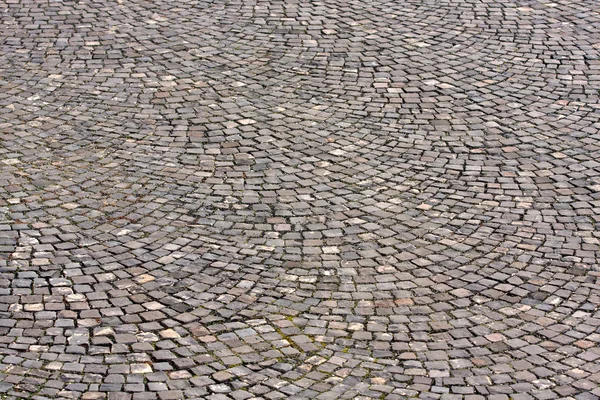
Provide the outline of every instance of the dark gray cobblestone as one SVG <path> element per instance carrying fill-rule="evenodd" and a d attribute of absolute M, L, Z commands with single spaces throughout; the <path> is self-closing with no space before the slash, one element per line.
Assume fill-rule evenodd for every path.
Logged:
<path fill-rule="evenodd" d="M 600 397 L 599 227 L 600 221 L 600 15 L 595 1 L 294 1 L 0 1 L 1 21 L 0 87 L 0 396 L 4 399 L 389 399 L 491 400 L 596 399 Z"/>

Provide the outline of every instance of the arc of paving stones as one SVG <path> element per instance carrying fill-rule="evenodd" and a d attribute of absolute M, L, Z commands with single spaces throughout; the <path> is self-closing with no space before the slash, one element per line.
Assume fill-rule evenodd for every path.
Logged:
<path fill-rule="evenodd" d="M 598 394 L 598 235 L 598 61 L 597 16 L 592 2 L 449 3 L 395 2 L 121 2 L 114 4 L 96 2 L 7 4 L 3 11 L 2 171 L 0 243 L 2 258 L 1 391 L 16 398 L 444 398 L 595 398 Z"/>

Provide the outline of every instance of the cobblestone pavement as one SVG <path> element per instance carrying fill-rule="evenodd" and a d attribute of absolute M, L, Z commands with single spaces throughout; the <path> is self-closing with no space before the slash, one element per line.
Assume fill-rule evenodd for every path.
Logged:
<path fill-rule="evenodd" d="M 596 399 L 600 397 L 600 247 L 600 16 L 597 1 L 521 1 L 195 0 L 1 0 L 0 95 L 0 398 L 5 399 L 386 399 Z"/>

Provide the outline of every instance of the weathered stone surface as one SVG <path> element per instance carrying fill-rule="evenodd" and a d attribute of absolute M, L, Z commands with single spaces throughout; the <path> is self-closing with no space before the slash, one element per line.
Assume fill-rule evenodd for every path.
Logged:
<path fill-rule="evenodd" d="M 281 1 L 94 0 L 74 2 L 12 1 L 3 3 L 0 62 L 0 388 L 3 398 L 102 399 L 342 399 L 347 398 L 508 399 L 597 398 L 600 330 L 599 300 L 600 148 L 598 94 L 600 90 L 600 19 L 595 2 L 396 1 Z"/>

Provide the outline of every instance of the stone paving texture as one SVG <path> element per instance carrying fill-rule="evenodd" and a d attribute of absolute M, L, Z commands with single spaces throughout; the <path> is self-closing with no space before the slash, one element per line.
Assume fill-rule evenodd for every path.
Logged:
<path fill-rule="evenodd" d="M 0 395 L 4 399 L 407 399 L 596 399 L 600 397 L 600 290 L 598 269 L 600 230 L 600 17 L 597 1 L 388 0 L 233 0 L 229 1 L 143 0 L 0 0 L 1 21 L 0 86 Z"/>

